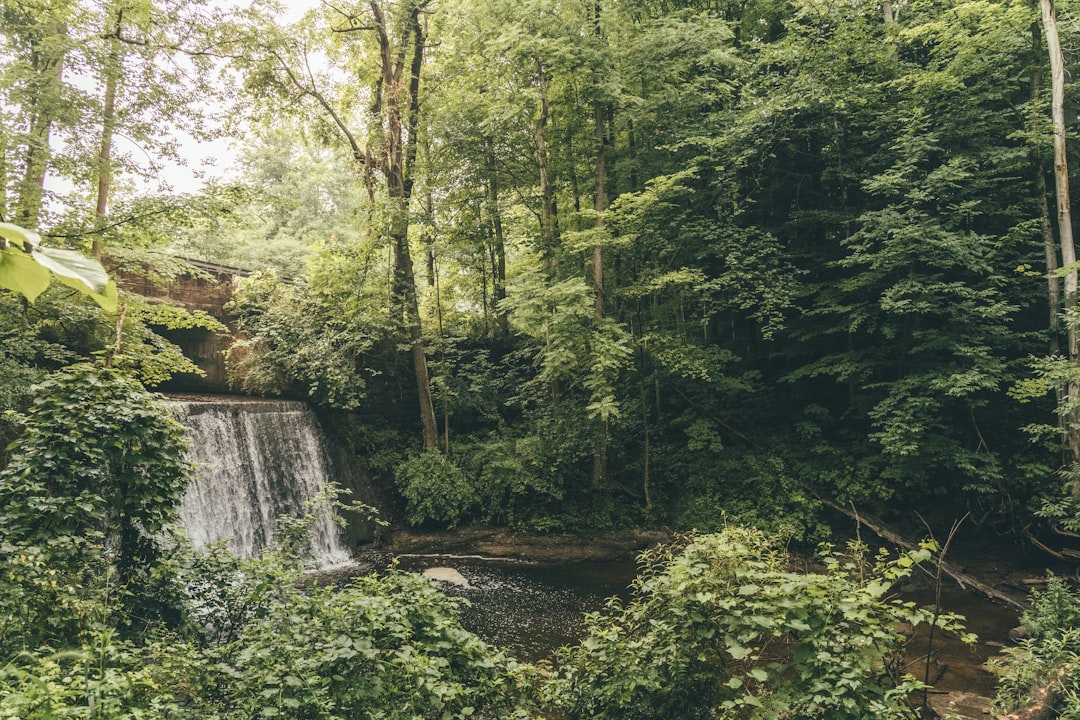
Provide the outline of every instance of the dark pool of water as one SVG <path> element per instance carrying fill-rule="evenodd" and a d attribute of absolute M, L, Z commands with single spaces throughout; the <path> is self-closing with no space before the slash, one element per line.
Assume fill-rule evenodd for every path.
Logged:
<path fill-rule="evenodd" d="M 439 583 L 449 595 L 466 598 L 470 604 L 462 613 L 462 625 L 487 641 L 505 649 L 519 660 L 533 662 L 547 657 L 558 647 L 577 642 L 584 633 L 583 619 L 586 613 L 601 611 L 612 596 L 629 597 L 628 587 L 636 572 L 634 562 L 573 562 L 557 566 L 470 556 L 424 555 L 404 555 L 397 558 L 400 569 L 419 572 L 432 567 L 450 567 L 461 573 L 471 586 L 465 589 L 448 583 Z"/>
<path fill-rule="evenodd" d="M 1016 609 L 964 591 L 952 584 L 942 587 L 941 604 L 944 611 L 957 613 L 964 616 L 964 625 L 968 631 L 976 634 L 980 640 L 973 646 L 966 645 L 948 633 L 935 632 L 932 647 L 927 628 L 920 628 L 908 644 L 909 671 L 919 679 L 923 679 L 926 665 L 924 660 L 929 650 L 931 657 L 930 676 L 936 690 L 967 692 L 986 697 L 994 696 L 995 677 L 984 668 L 987 660 L 1001 653 L 1001 648 L 1009 644 L 1008 632 L 1019 624 L 1018 613 Z M 903 594 L 903 599 L 913 601 L 922 606 L 932 607 L 935 601 L 935 592 L 931 589 Z"/>

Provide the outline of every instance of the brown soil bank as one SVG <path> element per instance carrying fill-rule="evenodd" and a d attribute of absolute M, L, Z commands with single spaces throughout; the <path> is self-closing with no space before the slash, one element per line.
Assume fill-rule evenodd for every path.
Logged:
<path fill-rule="evenodd" d="M 491 557 L 525 559 L 549 563 L 583 561 L 617 561 L 633 559 L 644 550 L 672 539 L 672 532 L 639 529 L 583 534 L 546 534 L 519 532 L 502 528 L 465 528 L 447 531 L 427 532 L 395 530 L 381 550 L 396 554 L 425 553 L 474 554 Z"/>

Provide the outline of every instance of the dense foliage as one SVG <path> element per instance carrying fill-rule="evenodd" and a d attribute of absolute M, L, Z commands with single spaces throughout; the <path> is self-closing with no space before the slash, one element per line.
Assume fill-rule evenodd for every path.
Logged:
<path fill-rule="evenodd" d="M 1023 638 L 1018 647 L 1006 648 L 1003 657 L 991 665 L 999 676 L 998 691 L 995 706 L 998 712 L 1003 713 L 1029 708 L 1035 694 L 1042 708 L 1055 708 L 1057 717 L 1072 718 L 1080 716 L 1080 668 L 1077 663 L 1080 658 L 1080 595 L 1060 578 L 1052 576 L 1046 588 L 1032 592 L 1032 607 L 1022 615 Z"/>
<path fill-rule="evenodd" d="M 103 250 L 126 268 L 169 265 L 161 248 L 263 271 L 236 295 L 232 309 L 243 338 L 230 353 L 232 381 L 242 392 L 303 394 L 322 404 L 360 411 L 369 422 L 419 447 L 401 448 L 382 480 L 456 499 L 445 517 L 406 502 L 411 520 L 442 524 L 489 520 L 538 527 L 604 527 L 661 520 L 682 528 L 717 527 L 721 512 L 759 524 L 782 517 L 797 536 L 820 536 L 814 494 L 863 503 L 893 500 L 930 506 L 945 497 L 994 526 L 1070 528 L 1077 524 L 1070 466 L 1077 451 L 1071 274 L 1056 217 L 1046 24 L 1035 7 L 1015 0 L 894 3 L 598 3 L 485 0 L 320 6 L 285 23 L 266 2 L 229 12 L 191 3 L 140 2 L 5 6 L 5 104 L 3 211 L 54 244 Z M 176 155 L 175 126 L 206 140 L 215 134 L 209 109 L 177 99 L 196 90 L 223 101 L 247 129 L 230 187 L 211 186 L 198 198 L 146 194 L 130 183 Z M 177 320 L 123 296 L 125 348 L 115 348 L 153 384 L 190 369 L 155 332 Z M 87 352 L 108 351 L 108 315 L 101 318 L 94 342 L 24 332 L 12 315 L 3 332 Z M 43 364 L 24 343 L 3 352 L 14 373 L 34 374 Z M 433 477 L 415 478 L 419 448 L 445 456 Z M 1073 41 L 1072 6 L 1057 5 L 1066 48 Z M 74 185 L 63 200 L 39 179 L 49 173 Z M 121 149 L 121 135 L 144 141 L 148 163 Z"/>
<path fill-rule="evenodd" d="M 733 520 L 806 542 L 826 535 L 818 500 L 973 514 L 978 523 L 1057 545 L 1080 531 L 1080 318 L 1066 181 L 1076 148 L 1072 54 L 1078 27 L 1072 2 L 1001 0 L 705 1 L 417 0 L 322 3 L 285 21 L 271 0 L 224 9 L 200 0 L 4 0 L 0 17 L 0 377 L 0 443 L 4 446 L 0 528 L 8 716 L 141 712 L 151 717 L 349 714 L 360 706 L 335 662 L 363 658 L 387 674 L 356 690 L 401 708 L 397 693 L 423 686 L 416 714 L 496 714 L 540 698 L 560 712 L 618 715 L 663 705 L 678 713 L 899 713 L 899 696 L 870 676 L 887 658 L 896 610 L 839 559 L 824 575 L 793 575 L 724 528 Z M 335 593 L 303 586 L 277 566 L 198 571 L 263 573 L 282 595 L 258 599 L 214 640 L 175 575 L 195 559 L 170 558 L 158 535 L 184 482 L 176 428 L 152 409 L 141 389 L 198 369 L 165 337 L 170 330 L 226 330 L 211 318 L 105 285 L 91 254 L 116 273 L 165 283 L 187 272 L 177 253 L 261 270 L 234 294 L 230 378 L 240 392 L 298 395 L 358 414 L 354 440 L 377 481 L 398 491 L 387 509 L 406 523 L 436 527 L 486 521 L 545 530 L 657 524 L 712 532 L 769 583 L 718 573 L 701 592 L 761 619 L 737 645 L 698 648 L 713 670 L 668 645 L 716 639 L 728 631 L 708 617 L 672 627 L 663 614 L 695 599 L 664 593 L 676 577 L 648 571 L 639 600 L 592 624 L 591 645 L 564 654 L 549 675 L 527 673 L 456 628 L 452 607 L 396 576 Z M 235 130 L 240 160 L 228 186 L 209 184 L 196 196 L 172 193 L 166 164 L 182 167 L 181 133 L 203 142 Z M 854 623 L 880 646 L 845 647 L 828 669 L 803 666 L 800 649 L 839 641 L 797 613 Z M 651 653 L 686 668 L 686 683 L 661 698 Z M 286 601 L 343 642 L 290 635 Z M 861 690 L 818 702 L 809 682 L 837 671 Z M 401 616 L 351 636 L 343 617 L 394 606 Z M 752 662 L 759 640 L 782 637 L 792 656 Z M 599 684 L 578 679 L 608 677 L 612 657 L 641 673 Z M 1039 649 L 1068 642 L 1050 632 L 1031 647 L 1040 673 Z M 430 677 L 426 686 L 401 661 L 414 655 Z M 670 568 L 698 567 L 693 542 Z M 726 686 L 702 679 L 719 666 Z M 283 667 L 269 649 L 281 637 Z M 423 647 L 406 642 L 416 623 Z"/>
<path fill-rule="evenodd" d="M 914 717 L 908 698 L 920 685 L 900 670 L 904 638 L 899 629 L 929 622 L 956 630 L 956 616 L 934 617 L 933 612 L 887 597 L 891 586 L 909 576 L 914 563 L 931 558 L 927 548 L 893 559 L 883 556 L 871 567 L 862 548 L 847 556 L 825 551 L 822 572 L 793 572 L 784 555 L 767 535 L 728 527 L 718 534 L 692 537 L 680 548 L 663 548 L 644 554 L 633 600 L 624 607 L 613 600 L 607 613 L 587 618 L 588 633 L 580 645 L 557 652 L 554 677 L 542 690 L 563 717 L 616 718 L 757 718 L 824 717 L 842 719 Z"/>
<path fill-rule="evenodd" d="M 260 130 L 243 148 L 245 178 L 256 195 L 241 195 L 230 213 L 183 232 L 185 251 L 297 270 L 293 251 L 243 255 L 282 244 L 287 227 L 308 260 L 303 280 L 274 281 L 266 274 L 239 293 L 234 306 L 247 337 L 232 355 L 238 389 L 304 392 L 318 402 L 355 409 L 446 456 L 422 492 L 456 499 L 445 518 L 410 503 L 409 519 L 442 524 L 489 520 L 541 527 L 606 526 L 662 520 L 683 528 L 719 526 L 720 511 L 760 524 L 781 516 L 800 537 L 818 534 L 814 493 L 846 501 L 935 503 L 945 497 L 994 525 L 1022 527 L 1036 511 L 1069 527 L 1071 482 L 1055 417 L 1055 389 L 1069 385 L 1069 369 L 1047 371 L 1065 337 L 1053 217 L 1044 47 L 1034 9 L 1020 2 L 910 3 L 894 13 L 872 3 L 819 4 L 512 3 L 490 0 L 450 6 L 416 3 L 312 11 L 284 32 L 257 5 L 217 39 L 243 56 L 237 66 L 258 95 L 247 107 Z M 383 478 L 407 488 L 420 461 L 404 450 Z M 356 103 L 396 82 L 402 100 Z M 404 265 L 402 231 L 419 257 Z M 259 227 L 240 220 L 254 213 L 275 219 Z M 398 65 L 385 66 L 378 48 L 395 51 Z"/>
<path fill-rule="evenodd" d="M 175 509 L 191 475 L 184 457 L 183 427 L 160 409 L 137 381 L 115 370 L 83 364 L 69 367 L 34 388 L 34 402 L 23 421 L 24 429 L 11 449 L 12 457 L 0 476 L 0 559 L 7 569 L 1 580 L 4 619 L 2 640 L 5 647 L 29 649 L 79 636 L 92 621 L 94 598 L 102 595 L 129 614 L 129 622 L 139 624 L 173 612 L 166 596 L 151 590 L 159 583 L 155 574 L 164 559 L 163 532 L 175 519 Z"/>
<path fill-rule="evenodd" d="M 34 389 L 37 401 L 10 463 L 0 478 L 0 586 L 0 717 L 33 720 L 49 718 L 245 719 L 267 717 L 324 719 L 371 718 L 570 717 L 725 717 L 755 719 L 801 716 L 912 718 L 920 711 L 908 703 L 917 683 L 899 670 L 905 628 L 926 622 L 957 631 L 957 619 L 889 598 L 890 589 L 931 556 L 930 548 L 870 563 L 860 546 L 843 555 L 826 549 L 818 571 L 796 572 L 777 537 L 731 527 L 643 554 L 632 600 L 587 619 L 588 634 L 579 646 L 563 648 L 550 662 L 524 665 L 460 627 L 459 602 L 419 575 L 396 571 L 359 576 L 343 585 L 323 584 L 293 552 L 314 516 L 281 523 L 284 533 L 256 559 L 238 560 L 220 546 L 196 553 L 166 527 L 188 475 L 176 422 L 132 381 L 108 369 L 76 365 Z M 89 400 L 80 412 L 74 408 L 76 395 Z"/>

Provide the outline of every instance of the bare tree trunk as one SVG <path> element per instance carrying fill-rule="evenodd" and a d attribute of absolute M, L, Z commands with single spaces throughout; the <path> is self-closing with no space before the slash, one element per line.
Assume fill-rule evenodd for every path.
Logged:
<path fill-rule="evenodd" d="M 540 112 L 535 124 L 535 139 L 537 146 L 537 155 L 541 200 L 541 229 L 542 251 L 545 262 L 549 267 L 553 266 L 555 254 L 559 241 L 559 233 L 554 194 L 550 178 L 548 153 L 546 135 L 550 114 L 546 69 L 538 58 L 536 62 L 540 95 Z"/>
<path fill-rule="evenodd" d="M 599 230 L 603 225 L 603 212 L 605 208 L 605 188 L 607 171 L 605 153 L 605 125 L 602 104 L 598 98 L 594 103 L 594 140 L 595 144 L 593 201 L 594 219 L 594 227 Z M 592 264 L 595 313 L 599 318 L 604 316 L 603 261 L 603 248 L 598 242 L 593 249 L 593 260 Z"/>
<path fill-rule="evenodd" d="M 646 510 L 652 509 L 653 505 L 651 497 L 651 453 L 648 392 L 646 386 L 646 358 L 643 343 L 643 338 L 639 337 L 637 342 L 640 402 L 642 423 L 644 435 L 643 441 L 643 470 L 642 484 Z M 640 319 L 641 315 L 639 303 L 639 334 L 644 335 L 644 326 Z"/>
<path fill-rule="evenodd" d="M 9 163 L 9 155 L 10 149 L 5 135 L 0 134 L 0 222 L 6 221 L 8 216 L 8 185 Z"/>
<path fill-rule="evenodd" d="M 110 40 L 111 46 L 104 72 L 105 78 L 105 86 L 102 111 L 102 133 L 97 162 L 97 191 L 95 211 L 100 225 L 104 225 L 113 174 L 111 159 L 116 119 L 116 102 L 120 73 L 120 53 L 115 40 Z M 100 236 L 95 236 L 92 242 L 92 255 L 100 262 L 103 256 L 103 249 Z M 116 19 L 116 34 L 119 34 L 122 16 L 118 11 Z"/>
<path fill-rule="evenodd" d="M 1072 225 L 1066 147 L 1064 103 L 1065 68 L 1057 26 L 1056 13 L 1053 0 L 1039 0 L 1051 71 L 1053 140 L 1054 148 L 1054 171 L 1056 192 L 1058 236 L 1061 253 L 1061 265 L 1066 271 L 1064 279 L 1064 307 L 1067 318 L 1072 318 L 1077 306 L 1078 275 Z M 1080 464 L 1080 415 L 1077 408 L 1080 403 L 1080 383 L 1072 379 L 1067 388 L 1067 410 L 1065 420 L 1068 444 L 1073 464 Z M 1067 322 L 1067 352 L 1070 365 L 1074 368 L 1080 366 L 1080 334 L 1074 320 Z M 1073 487 L 1073 498 L 1080 498 L 1080 482 Z"/>
<path fill-rule="evenodd" d="M 41 30 L 40 34 L 31 45 L 31 63 L 34 71 L 37 88 L 29 121 L 30 131 L 24 159 L 23 175 L 19 191 L 16 222 L 30 228 L 36 227 L 44 197 L 44 183 L 50 154 L 49 145 L 55 110 L 61 103 L 62 78 L 64 57 L 63 42 L 58 42 L 66 32 L 66 27 L 61 22 L 49 21 Z"/>
<path fill-rule="evenodd" d="M 408 23 L 408 36 L 401 41 L 412 40 L 408 85 L 403 87 L 402 78 L 405 47 L 401 48 L 396 62 L 392 54 L 386 18 L 378 2 L 372 0 L 370 4 L 380 45 L 381 79 L 381 106 L 387 129 L 382 159 L 382 167 L 394 213 L 389 232 L 394 251 L 394 290 L 403 306 L 404 320 L 411 347 L 424 445 L 425 449 L 438 449 L 439 437 L 435 414 L 408 235 L 409 223 L 408 212 L 413 184 L 412 171 L 417 151 L 417 135 L 419 123 L 419 86 L 425 40 L 420 21 L 420 4 L 414 5 Z M 401 106 L 402 95 L 408 99 L 407 109 Z"/>
<path fill-rule="evenodd" d="M 607 165 L 605 152 L 606 146 L 606 127 L 603 101 L 599 96 L 593 100 L 594 163 L 593 207 L 594 213 L 594 227 L 598 232 L 603 226 L 603 214 L 606 204 Z M 598 486 L 606 484 L 608 477 L 607 451 L 609 430 L 607 419 L 599 418 L 594 444 L 593 483 Z M 598 239 L 593 249 L 592 267 L 595 315 L 599 318 L 604 317 L 604 269 L 603 248 Z M 594 3 L 594 33 L 598 40 L 602 40 L 602 32 L 600 23 L 601 7 L 599 0 Z"/>
<path fill-rule="evenodd" d="M 505 285 L 506 266 L 505 249 L 505 240 L 501 214 L 499 192 L 500 188 L 496 164 L 493 140 L 490 136 L 484 139 L 487 147 L 486 159 L 488 182 L 488 212 L 493 233 L 492 284 L 492 302 L 494 311 L 496 331 L 501 335 L 506 335 L 509 329 L 506 314 L 500 305 L 506 296 Z"/>
<path fill-rule="evenodd" d="M 1031 118 L 1031 135 L 1033 139 L 1028 157 L 1032 168 L 1036 209 L 1039 216 L 1047 276 L 1049 341 L 1048 348 L 1051 355 L 1057 355 L 1060 351 L 1061 295 L 1061 281 L 1057 275 L 1058 267 L 1057 248 L 1047 196 L 1044 161 L 1039 140 L 1039 98 L 1042 79 L 1042 41 L 1038 22 L 1033 22 L 1031 27 L 1033 56 L 1032 73 L 1030 88 Z M 1055 387 L 1056 407 L 1061 407 L 1064 393 L 1061 387 Z M 1067 437 L 1064 417 L 1058 416 L 1058 423 L 1063 441 Z M 1066 452 L 1068 442 L 1062 442 L 1062 453 Z"/>

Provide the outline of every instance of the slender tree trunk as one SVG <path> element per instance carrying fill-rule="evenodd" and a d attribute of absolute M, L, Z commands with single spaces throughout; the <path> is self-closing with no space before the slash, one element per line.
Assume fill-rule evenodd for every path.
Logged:
<path fill-rule="evenodd" d="M 1057 275 L 1058 265 L 1057 248 L 1047 196 L 1044 161 L 1039 136 L 1039 99 L 1042 80 L 1042 64 L 1043 60 L 1042 41 L 1039 24 L 1036 20 L 1031 26 L 1033 58 L 1030 92 L 1031 116 L 1030 134 L 1033 139 L 1029 151 L 1029 160 L 1032 171 L 1036 210 L 1040 219 L 1040 228 L 1043 244 L 1047 279 L 1048 305 L 1049 353 L 1055 356 L 1060 353 L 1061 281 Z M 1063 454 L 1067 454 L 1068 448 L 1065 418 L 1059 415 L 1057 419 L 1061 433 Z M 1063 388 L 1055 387 L 1056 407 L 1060 408 L 1064 397 Z M 1069 462 L 1066 456 L 1063 462 Z"/>
<path fill-rule="evenodd" d="M 537 147 L 537 156 L 541 201 L 541 230 L 542 252 L 545 263 L 551 270 L 554 265 L 555 255 L 559 242 L 559 233 L 554 193 L 550 177 L 549 160 L 546 135 L 550 116 L 549 94 L 545 67 L 538 58 L 536 62 L 540 100 L 540 111 L 535 124 L 535 140 Z"/>
<path fill-rule="evenodd" d="M 19 188 L 17 212 L 17 223 L 30 228 L 36 227 L 44 197 L 44 183 L 50 156 L 49 143 L 56 110 L 61 104 L 62 79 L 64 55 L 61 39 L 66 33 L 66 27 L 61 23 L 51 21 L 42 28 L 40 35 L 31 47 L 31 59 L 37 91 L 29 115 L 29 134 L 24 158 L 23 175 Z"/>
<path fill-rule="evenodd" d="M 639 387 L 642 423 L 644 435 L 643 442 L 643 471 L 642 484 L 646 509 L 652 509 L 650 468 L 651 462 L 649 411 L 648 393 L 646 385 L 646 357 L 642 337 L 640 337 L 644 332 L 643 324 L 640 320 L 641 315 L 639 302 L 639 335 L 637 343 L 638 357 Z"/>
<path fill-rule="evenodd" d="M 106 215 L 113 173 L 111 159 L 116 119 L 116 112 L 115 108 L 120 74 L 120 54 L 114 39 L 112 44 L 104 73 L 105 77 L 105 86 L 102 111 L 102 133 L 97 162 L 97 191 L 95 211 L 100 226 L 104 224 L 104 219 Z M 103 259 L 103 249 L 100 236 L 95 236 L 92 242 L 92 254 L 99 262 Z M 120 17 L 118 13 L 117 20 L 117 32 L 119 32 Z"/>
<path fill-rule="evenodd" d="M 440 441 L 435 414 L 408 235 L 409 225 L 408 213 L 413 184 L 412 171 L 417 151 L 417 134 L 419 123 L 419 86 L 425 40 L 420 21 L 420 5 L 414 5 L 409 19 L 407 40 L 412 40 L 408 84 L 402 84 L 402 64 L 394 60 L 385 16 L 376 0 L 371 0 L 370 4 L 380 45 L 382 112 L 386 122 L 385 145 L 382 158 L 382 165 L 393 214 L 389 233 L 394 252 L 394 290 L 402 305 L 405 326 L 410 342 L 416 382 L 424 449 L 436 450 Z M 402 95 L 409 101 L 404 110 L 401 105 Z M 404 45 L 398 57 L 404 59 L 405 51 Z"/>
<path fill-rule="evenodd" d="M 95 212 L 98 217 L 103 219 L 106 214 L 112 177 L 111 157 L 115 124 L 115 105 L 118 82 L 118 73 L 109 71 L 107 75 L 103 107 L 103 124 L 102 137 L 98 155 L 98 170 L 96 204 Z"/>
<path fill-rule="evenodd" d="M 598 231 L 603 225 L 603 213 L 605 205 L 605 186 L 606 176 L 604 120 L 602 103 L 598 99 L 594 103 L 594 127 L 595 153 L 593 207 L 595 215 L 594 226 Z M 608 475 L 607 462 L 608 422 L 599 418 L 595 436 L 593 480 L 595 484 L 600 485 L 606 483 Z M 600 319 L 604 315 L 603 256 L 603 246 L 598 242 L 593 249 L 592 265 L 595 315 Z"/>
<path fill-rule="evenodd" d="M 1050 339 L 1049 348 L 1051 354 L 1057 354 L 1060 350 L 1060 332 L 1061 282 L 1057 275 L 1058 266 L 1057 249 L 1047 195 L 1044 160 L 1040 144 L 1037 139 L 1032 142 L 1029 154 L 1029 160 L 1032 168 L 1036 206 L 1040 221 L 1040 229 L 1043 242 L 1047 274 Z M 1038 22 L 1034 22 L 1031 28 L 1034 59 L 1030 87 L 1031 119 L 1031 134 L 1033 138 L 1038 138 L 1039 116 L 1039 99 L 1042 80 L 1042 43 Z"/>
<path fill-rule="evenodd" d="M 599 96 L 599 83 L 595 89 L 598 95 L 593 101 L 594 165 L 593 201 L 594 219 L 594 227 L 599 233 L 604 223 L 603 215 L 606 205 L 607 164 L 605 151 L 607 145 L 606 122 L 604 104 Z M 595 433 L 593 475 L 594 485 L 600 486 L 606 484 L 608 479 L 608 469 L 607 454 L 609 430 L 607 419 L 598 418 L 598 425 Z M 603 247 L 598 238 L 593 248 L 592 267 L 594 299 L 594 310 L 597 318 L 604 317 L 604 268 Z M 598 43 L 602 42 L 603 36 L 601 25 L 601 3 L 595 0 L 593 21 L 594 33 Z"/>
<path fill-rule="evenodd" d="M 506 335 L 509 329 L 506 314 L 501 305 L 506 296 L 505 285 L 506 264 L 504 231 L 501 214 L 499 193 L 500 189 L 493 141 L 490 136 L 485 138 L 487 151 L 485 159 L 488 178 L 488 210 L 492 231 L 492 297 L 496 329 L 499 335 Z"/>
<path fill-rule="evenodd" d="M 0 133 L 0 223 L 8 220 L 8 187 L 9 165 L 9 155 L 10 149 L 7 142 L 7 138 L 6 134 Z M 5 456 L 0 455 L 0 462 Z"/>
<path fill-rule="evenodd" d="M 598 100 L 593 102 L 594 117 L 594 140 L 595 144 L 593 201 L 594 219 L 594 227 L 598 230 L 603 227 L 603 212 L 605 208 L 605 188 L 607 171 L 605 153 L 605 124 L 602 103 Z M 603 261 L 603 248 L 599 242 L 594 246 L 592 266 L 595 312 L 598 317 L 604 317 Z"/>
<path fill-rule="evenodd" d="M 1066 272 L 1064 279 L 1064 306 L 1067 318 L 1073 316 L 1077 306 L 1077 293 L 1078 275 L 1072 225 L 1066 147 L 1064 101 L 1065 69 L 1058 31 L 1053 0 L 1039 0 L 1051 71 L 1054 169 L 1057 209 L 1058 238 L 1061 251 L 1061 264 Z M 1080 403 L 1080 383 L 1072 379 L 1067 388 L 1068 408 L 1065 418 L 1068 444 L 1073 464 L 1080 464 L 1080 419 L 1077 407 Z M 1080 334 L 1075 322 L 1070 320 L 1067 324 L 1067 352 L 1070 364 L 1074 368 L 1080 367 Z M 1074 497 L 1080 496 L 1080 483 L 1075 483 L 1073 490 Z"/>
<path fill-rule="evenodd" d="M 550 118 L 549 88 L 547 82 L 546 68 L 540 59 L 535 58 L 540 98 L 540 110 L 535 125 L 534 135 L 537 148 L 537 158 L 541 200 L 541 251 L 545 270 L 553 277 L 556 271 L 557 252 L 560 242 L 557 210 L 555 196 L 550 176 L 549 157 L 547 145 L 547 130 Z M 549 387 L 553 405 L 558 405 L 561 397 L 561 387 L 557 378 L 552 378 Z M 549 351 L 552 343 L 549 333 L 545 338 L 545 343 Z"/>

